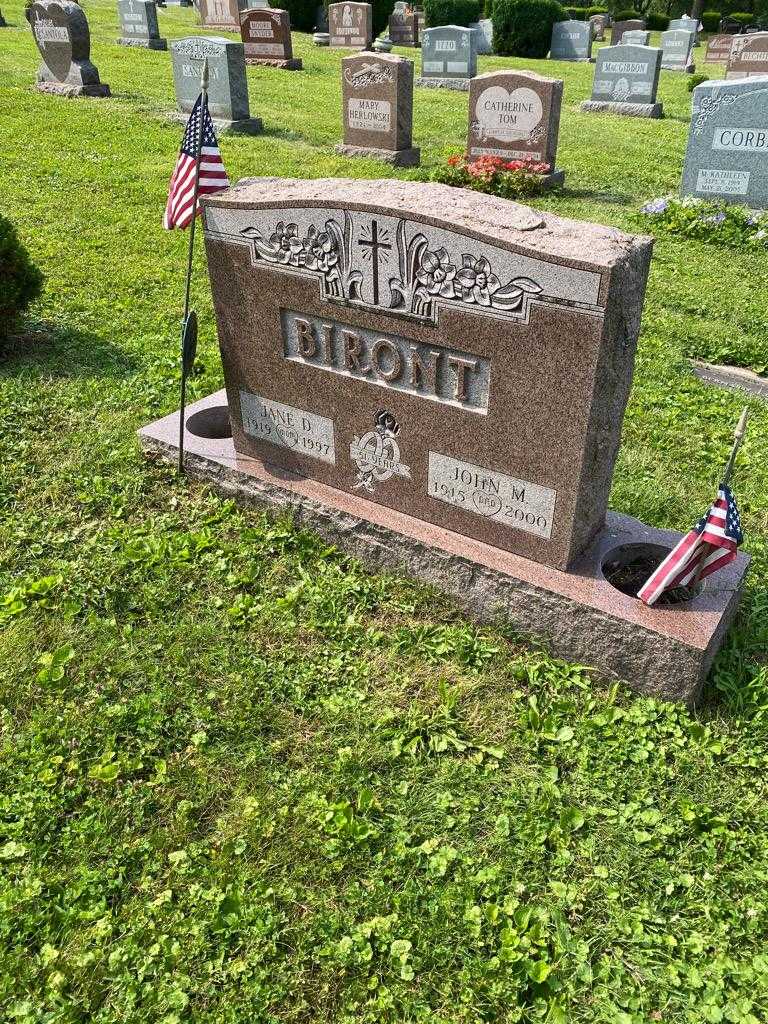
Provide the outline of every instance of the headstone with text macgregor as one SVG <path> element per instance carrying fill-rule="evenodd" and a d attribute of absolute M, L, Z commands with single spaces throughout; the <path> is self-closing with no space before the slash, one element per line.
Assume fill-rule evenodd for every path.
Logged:
<path fill-rule="evenodd" d="M 654 118 L 663 117 L 663 105 L 656 99 L 660 72 L 662 52 L 659 48 L 631 45 L 601 47 L 597 56 L 591 99 L 581 103 L 580 110 L 590 112 L 604 112 Z"/>
<path fill-rule="evenodd" d="M 372 41 L 372 4 L 355 2 L 332 3 L 328 8 L 330 46 L 362 50 L 368 49 Z"/>
<path fill-rule="evenodd" d="M 174 83 L 177 101 L 182 114 L 174 119 L 185 120 L 199 95 L 203 62 L 207 58 L 209 73 L 208 100 L 209 109 L 217 131 L 254 134 L 262 130 L 261 119 L 251 117 L 249 103 L 243 44 L 223 37 L 199 36 L 173 41 L 170 46 L 173 68 Z"/>
<path fill-rule="evenodd" d="M 470 86 L 467 153 L 470 162 L 486 156 L 500 157 L 508 161 L 520 160 L 546 165 L 549 169 L 543 173 L 544 184 L 562 185 L 565 171 L 556 170 L 556 157 L 563 89 L 563 80 L 549 79 L 532 72 L 500 71 L 483 74 L 473 79 Z"/>
<path fill-rule="evenodd" d="M 202 28 L 212 28 L 240 33 L 240 18 L 241 12 L 247 4 L 248 0 L 198 0 L 198 7 Z"/>
<path fill-rule="evenodd" d="M 416 80 L 416 85 L 430 87 L 442 87 L 461 90 L 469 90 L 469 80 L 475 77 L 477 68 L 476 35 L 469 27 L 453 26 L 440 26 L 424 30 L 421 41 L 421 77 Z"/>
<path fill-rule="evenodd" d="M 82 96 L 103 97 L 110 95 L 109 86 L 100 81 L 98 70 L 90 59 L 90 34 L 86 15 L 81 7 L 70 0 L 36 0 L 24 11 L 43 62 L 37 72 L 36 88 L 41 91 L 72 97 Z"/>
<path fill-rule="evenodd" d="M 241 34 L 244 48 L 245 64 L 270 66 L 288 70 L 302 70 L 302 60 L 293 57 L 289 11 L 273 8 L 252 8 L 241 12 Z"/>
<path fill-rule="evenodd" d="M 610 44 L 613 46 L 620 44 L 623 34 L 628 31 L 645 30 L 645 23 L 644 19 L 632 19 L 612 23 Z"/>
<path fill-rule="evenodd" d="M 118 0 L 118 10 L 121 26 L 122 36 L 118 41 L 119 45 L 147 48 L 157 50 L 167 50 L 168 46 L 166 38 L 160 38 L 157 14 L 157 8 L 154 0 Z"/>
<path fill-rule="evenodd" d="M 726 68 L 726 79 L 736 79 L 752 77 L 760 77 L 768 75 L 768 32 L 758 32 L 746 35 L 734 37 Z"/>
<path fill-rule="evenodd" d="M 343 140 L 335 150 L 345 156 L 365 157 L 383 160 L 396 166 L 419 166 L 420 150 L 412 146 L 413 81 L 413 61 L 392 54 L 364 52 L 358 55 L 346 57 L 342 61 Z"/>
<path fill-rule="evenodd" d="M 758 209 L 768 209 L 768 78 L 731 81 L 707 81 L 694 89 L 691 122 L 682 178 L 681 194 L 711 199 L 720 199 Z"/>
<path fill-rule="evenodd" d="M 389 17 L 388 28 L 389 38 L 394 45 L 409 47 L 415 47 L 419 45 L 419 34 L 417 16 L 415 12 L 395 10 Z"/>
<path fill-rule="evenodd" d="M 690 31 L 679 29 L 666 31 L 661 33 L 661 43 L 662 55 L 661 68 L 667 70 L 674 70 L 692 73 L 695 69 L 692 59 L 692 50 L 694 43 L 694 35 Z"/>
<path fill-rule="evenodd" d="M 571 20 L 553 23 L 550 50 L 550 59 L 573 61 L 592 61 L 591 53 L 593 37 L 593 32 L 590 22 L 584 21 Z"/>
<path fill-rule="evenodd" d="M 731 34 L 721 34 L 710 37 L 707 42 L 707 46 L 704 61 L 706 63 L 727 63 L 729 58 L 732 44 L 736 37 Z"/>

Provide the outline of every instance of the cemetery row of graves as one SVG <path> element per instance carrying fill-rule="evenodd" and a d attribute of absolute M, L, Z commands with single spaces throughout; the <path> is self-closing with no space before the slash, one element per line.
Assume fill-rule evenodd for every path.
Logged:
<path fill-rule="evenodd" d="M 0 348 L 0 655 L 1 671 L 0 1006 L 15 1021 L 547 1021 L 762 1021 L 768 1012 L 765 930 L 768 591 L 768 415 L 763 401 L 698 378 L 699 364 L 728 364 L 766 377 L 766 253 L 754 236 L 724 237 L 708 203 L 678 207 L 701 225 L 660 227 L 683 190 L 750 206 L 758 228 L 766 193 L 762 78 L 733 78 L 732 49 L 688 35 L 671 71 L 659 35 L 587 39 L 594 63 L 578 52 L 537 60 L 484 54 L 473 31 L 417 27 L 420 46 L 363 54 L 294 31 L 268 11 L 251 10 L 242 27 L 201 27 L 195 8 L 90 0 L 70 17 L 87 24 L 94 81 L 38 74 L 60 23 L 38 49 L 23 4 L 2 3 L 0 105 L 6 125 L 3 207 L 46 282 L 24 322 Z M 750 563 L 740 607 L 696 710 L 635 694 L 585 658 L 556 658 L 533 630 L 465 616 L 462 599 L 391 570 L 377 574 L 287 515 L 241 505 L 141 453 L 135 432 L 179 409 L 179 335 L 188 235 L 161 228 L 168 184 L 206 57 L 222 158 L 231 181 L 254 179 L 240 190 L 207 200 L 191 288 L 201 332 L 188 397 L 203 406 L 227 384 L 242 397 L 231 418 L 243 450 L 262 451 L 255 427 L 278 387 L 295 373 L 307 384 L 283 401 L 315 412 L 332 395 L 337 423 L 305 421 L 312 479 L 335 487 L 356 476 L 362 501 L 404 490 L 415 516 L 562 572 L 606 500 L 616 515 L 684 532 L 711 502 L 742 405 L 751 415 L 734 480 Z M 489 497 L 482 517 L 467 514 L 455 489 L 429 509 L 417 493 L 421 447 L 430 447 L 430 482 L 506 457 L 504 407 L 518 410 L 512 430 L 538 506 L 535 518 L 511 533 Z M 436 211 L 427 182 L 476 145 L 478 157 L 537 164 L 542 186 L 522 213 L 495 197 L 444 188 Z M 576 412 L 594 401 L 584 366 L 603 316 L 614 334 L 622 316 L 640 338 L 609 370 L 621 384 L 603 393 L 602 441 L 617 452 L 615 468 L 571 470 L 599 436 Z M 121 8 L 132 4 L 156 45 L 133 46 Z M 634 632 L 620 655 L 628 680 L 648 654 Z M 391 456 L 382 479 L 364 455 L 370 436 Z M 527 259 L 525 276 L 503 248 L 512 231 Z M 395 296 L 410 304 L 408 322 L 380 309 Z M 421 344 L 453 322 L 451 345 Z M 687 90 L 693 62 L 711 81 Z"/>

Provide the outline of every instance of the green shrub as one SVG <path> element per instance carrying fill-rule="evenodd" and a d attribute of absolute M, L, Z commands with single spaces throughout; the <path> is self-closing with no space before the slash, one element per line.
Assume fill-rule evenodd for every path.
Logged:
<path fill-rule="evenodd" d="M 444 25 L 455 25 L 466 26 L 479 20 L 482 15 L 484 8 L 483 0 L 425 0 L 424 7 L 426 22 L 429 27 Z"/>
<path fill-rule="evenodd" d="M 653 31 L 666 31 L 669 26 L 670 19 L 668 16 L 654 12 L 650 12 L 645 16 L 646 20 L 646 29 Z"/>
<path fill-rule="evenodd" d="M 567 20 L 566 10 L 555 0 L 495 0 L 493 23 L 493 45 L 495 54 L 542 59 L 546 58 L 551 42 L 552 26 L 555 22 Z"/>
<path fill-rule="evenodd" d="M 719 28 L 719 23 L 723 15 L 718 11 L 711 10 L 702 11 L 701 20 L 704 31 L 708 33 L 717 33 Z"/>
<path fill-rule="evenodd" d="M 317 0 L 288 0 L 284 3 L 275 1 L 275 5 L 288 11 L 290 18 L 291 28 L 296 31 L 311 32 L 315 23 L 315 15 L 318 4 Z"/>
<path fill-rule="evenodd" d="M 569 19 L 576 20 L 584 21 L 588 20 L 588 7 L 567 7 L 566 9 Z"/>
<path fill-rule="evenodd" d="M 751 25 L 754 20 L 754 16 L 752 13 L 744 12 L 734 12 L 727 16 L 743 26 Z"/>
<path fill-rule="evenodd" d="M 604 14 L 608 13 L 605 7 L 595 6 L 591 6 L 586 8 L 586 14 L 587 20 L 594 15 L 600 14 Z"/>
<path fill-rule="evenodd" d="M 31 261 L 10 220 L 0 215 L 0 339 L 6 337 L 19 317 L 42 290 L 43 275 Z"/>
<path fill-rule="evenodd" d="M 619 22 L 631 20 L 642 19 L 644 16 L 636 11 L 628 9 L 624 9 L 616 12 L 613 16 L 613 22 Z"/>
<path fill-rule="evenodd" d="M 692 92 L 696 87 L 704 82 L 709 80 L 709 76 L 705 74 L 694 74 L 687 77 L 687 91 Z"/>
<path fill-rule="evenodd" d="M 389 18 L 393 11 L 394 5 L 394 0 L 369 0 L 372 4 L 372 26 L 374 38 L 387 29 L 388 29 Z M 275 3 L 280 4 L 281 0 L 275 0 Z"/>

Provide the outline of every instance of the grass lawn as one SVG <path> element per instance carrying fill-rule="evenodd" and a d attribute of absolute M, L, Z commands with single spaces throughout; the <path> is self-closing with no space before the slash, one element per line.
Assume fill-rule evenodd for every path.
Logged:
<path fill-rule="evenodd" d="M 476 629 L 438 595 L 403 579 L 374 577 L 309 534 L 242 509 L 140 457 L 134 430 L 178 405 L 178 339 L 186 234 L 162 232 L 161 215 L 182 129 L 163 118 L 174 105 L 169 55 L 119 47 L 115 3 L 86 0 L 95 61 L 114 98 L 68 101 L 32 90 L 38 58 L 18 0 L 4 0 L 0 47 L 1 199 L 48 282 L 25 333 L 0 358 L 0 727 L 0 1018 L 20 1022 L 441 1022 L 764 1022 L 768 1017 L 768 803 L 765 780 L 768 763 L 768 410 L 755 401 L 735 486 L 753 564 L 741 617 L 715 667 L 705 704 L 696 714 L 627 694 L 537 650 L 507 627 Z M 711 501 L 743 398 L 699 383 L 689 372 L 687 356 L 766 369 L 768 356 L 767 257 L 664 236 L 657 241 L 612 506 L 656 525 L 686 530 Z M 467 96 L 448 91 L 416 90 L 414 140 L 422 148 L 423 172 L 394 172 L 383 165 L 340 158 L 340 55 L 295 36 L 304 73 L 248 69 L 252 113 L 264 119 L 263 136 L 221 140 L 229 176 L 417 176 L 464 148 Z M 558 164 L 567 171 L 565 191 L 535 201 L 556 213 L 637 231 L 640 203 L 678 188 L 691 106 L 683 75 L 661 72 L 662 122 L 580 114 L 594 73 L 591 65 L 481 58 L 479 68 L 526 67 L 566 79 Z M 223 380 L 201 250 L 193 297 L 203 327 L 192 397 L 217 389 Z M 194 12 L 173 8 L 159 12 L 163 36 L 190 34 Z"/>

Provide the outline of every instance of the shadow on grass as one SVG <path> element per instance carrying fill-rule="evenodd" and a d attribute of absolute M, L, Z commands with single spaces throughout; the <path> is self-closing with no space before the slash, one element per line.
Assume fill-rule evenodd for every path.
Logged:
<path fill-rule="evenodd" d="M 628 194 L 605 192 L 595 189 L 572 189 L 567 186 L 559 190 L 559 194 L 565 198 L 588 199 L 603 203 L 617 205 L 628 206 L 635 202 L 634 197 Z"/>
<path fill-rule="evenodd" d="M 139 364 L 136 358 L 117 345 L 93 333 L 68 327 L 62 328 L 53 323 L 39 322 L 0 341 L 0 377 L 10 377 L 31 373 L 38 376 L 122 378 L 132 375 Z"/>

